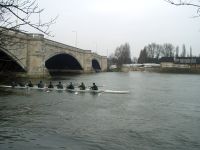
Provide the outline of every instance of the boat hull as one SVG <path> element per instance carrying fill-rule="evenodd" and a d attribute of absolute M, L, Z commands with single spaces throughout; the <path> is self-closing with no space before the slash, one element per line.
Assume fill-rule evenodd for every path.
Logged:
<path fill-rule="evenodd" d="M 5 88 L 20 89 L 35 90 L 39 90 L 50 91 L 48 92 L 53 91 L 65 91 L 79 93 L 103 93 L 118 94 L 127 94 L 130 92 L 128 91 L 123 91 L 107 90 L 94 90 L 88 89 L 84 90 L 76 89 L 69 89 L 65 88 L 61 89 L 54 87 L 56 88 L 49 88 L 47 87 L 41 88 L 36 87 L 38 86 L 30 87 L 27 86 L 23 87 L 18 86 L 14 87 L 7 85 L 0 85 L 0 88 Z"/>

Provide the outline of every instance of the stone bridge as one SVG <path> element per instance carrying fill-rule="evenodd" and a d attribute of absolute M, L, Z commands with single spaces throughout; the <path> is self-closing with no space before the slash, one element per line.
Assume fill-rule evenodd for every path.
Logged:
<path fill-rule="evenodd" d="M 107 57 L 96 54 L 91 52 L 91 50 L 85 50 L 70 46 L 57 42 L 44 38 L 44 35 L 40 34 L 28 34 L 16 32 L 11 32 L 8 34 L 12 35 L 12 41 L 5 47 L 0 47 L 0 69 L 1 73 L 10 72 L 18 72 L 16 73 L 22 72 L 27 76 L 32 77 L 36 77 L 47 76 L 52 73 L 59 72 L 71 72 L 86 73 L 103 71 L 107 71 Z"/>

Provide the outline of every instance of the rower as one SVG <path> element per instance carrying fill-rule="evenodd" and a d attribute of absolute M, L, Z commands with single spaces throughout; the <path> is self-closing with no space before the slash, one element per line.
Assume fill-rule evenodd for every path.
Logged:
<path fill-rule="evenodd" d="M 98 90 L 98 88 L 94 82 L 92 87 L 89 88 L 93 90 Z"/>
<path fill-rule="evenodd" d="M 33 85 L 31 81 L 29 80 L 28 84 L 26 85 L 29 87 L 33 87 Z"/>
<path fill-rule="evenodd" d="M 14 87 L 18 86 L 17 82 L 15 81 L 14 80 L 11 84 L 12 87 L 14 88 Z"/>
<path fill-rule="evenodd" d="M 19 82 L 19 86 L 21 87 L 25 87 L 25 83 L 21 82 Z"/>
<path fill-rule="evenodd" d="M 41 80 L 38 84 L 38 88 L 44 88 L 44 84 Z"/>
<path fill-rule="evenodd" d="M 72 83 L 72 82 L 69 83 L 71 84 L 67 86 L 67 89 L 74 89 L 74 87 Z"/>
<path fill-rule="evenodd" d="M 63 86 L 60 81 L 59 81 L 58 85 L 56 85 L 58 89 L 63 89 Z"/>
<path fill-rule="evenodd" d="M 48 86 L 48 88 L 54 88 L 54 87 L 51 81 L 50 82 Z"/>
<path fill-rule="evenodd" d="M 81 90 L 85 90 L 86 88 L 83 82 L 82 82 L 80 86 L 79 84 L 79 89 Z"/>

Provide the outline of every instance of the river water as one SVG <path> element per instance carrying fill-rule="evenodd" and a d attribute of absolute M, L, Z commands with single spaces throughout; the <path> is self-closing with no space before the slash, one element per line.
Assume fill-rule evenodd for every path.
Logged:
<path fill-rule="evenodd" d="M 87 93 L 77 94 L 66 92 L 53 91 L 48 93 L 43 91 L 35 91 L 4 89 L 0 89 L 0 150 L 81 150 L 200 150 L 200 75 L 165 74 L 138 72 L 131 72 L 129 73 L 104 73 L 84 75 L 70 76 L 59 78 L 55 78 L 53 82 L 62 81 L 63 83 L 84 81 L 87 85 L 91 85 L 94 81 L 98 85 L 102 85 L 104 89 L 125 90 L 130 90 L 130 94 L 118 95 L 120 94 L 91 94 Z"/>

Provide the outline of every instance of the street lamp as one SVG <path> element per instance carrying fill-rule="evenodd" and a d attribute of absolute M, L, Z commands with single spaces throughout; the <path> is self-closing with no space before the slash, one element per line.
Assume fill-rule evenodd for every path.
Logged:
<path fill-rule="evenodd" d="M 77 47 L 77 31 L 73 31 L 71 32 L 75 32 L 76 36 L 75 43 L 75 47 Z"/>

